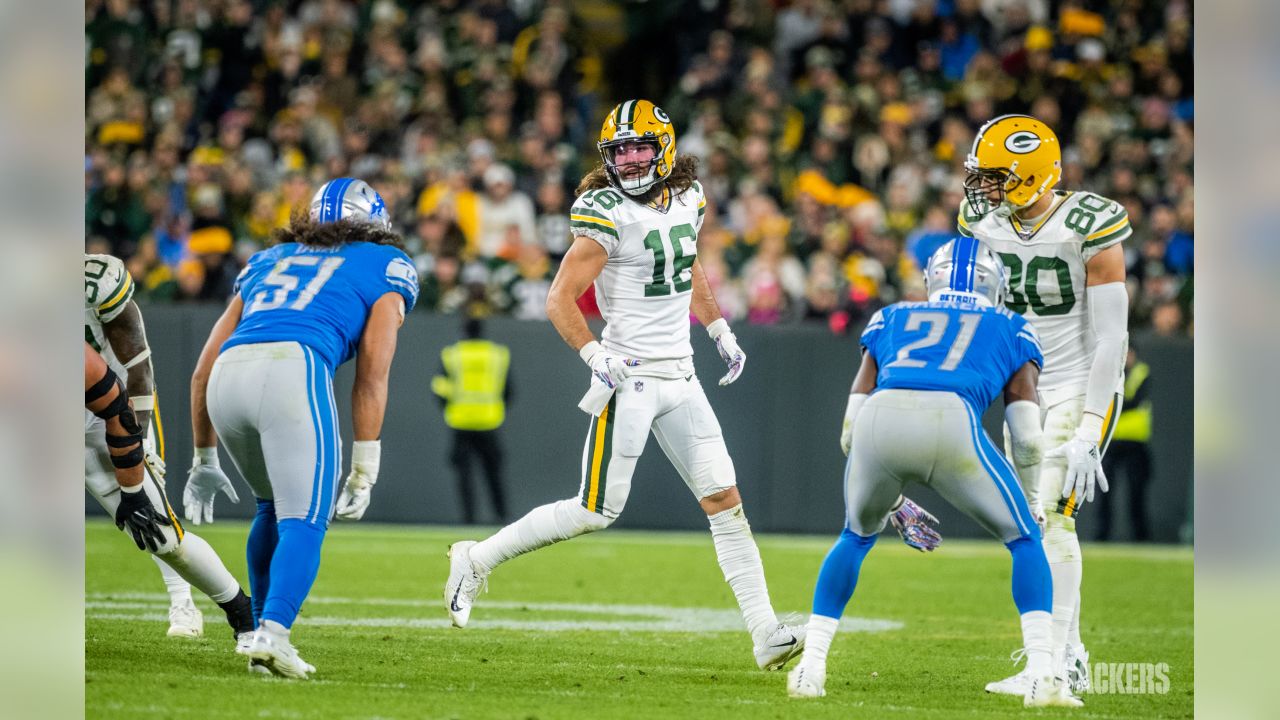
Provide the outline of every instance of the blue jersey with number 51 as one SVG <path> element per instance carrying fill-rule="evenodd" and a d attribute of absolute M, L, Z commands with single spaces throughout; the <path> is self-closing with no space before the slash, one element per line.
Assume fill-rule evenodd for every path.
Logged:
<path fill-rule="evenodd" d="M 1029 361 L 1043 368 L 1043 354 L 1034 328 L 1021 316 L 1006 309 L 948 302 L 914 302 L 895 304 L 881 309 L 871 318 L 861 337 L 861 345 L 878 363 L 877 389 L 906 389 L 955 392 L 980 415 L 1003 388 L 1014 373 Z"/>
<path fill-rule="evenodd" d="M 236 280 L 235 291 L 245 303 L 241 321 L 220 351 L 239 345 L 271 342 L 294 341 L 317 351 L 331 370 L 335 369 L 355 354 L 369 313 L 375 302 L 388 292 L 396 292 L 404 298 L 406 312 L 414 307 L 419 290 L 416 269 L 404 252 L 392 246 L 366 242 L 356 242 L 334 247 L 319 247 L 286 242 L 253 255 Z"/>

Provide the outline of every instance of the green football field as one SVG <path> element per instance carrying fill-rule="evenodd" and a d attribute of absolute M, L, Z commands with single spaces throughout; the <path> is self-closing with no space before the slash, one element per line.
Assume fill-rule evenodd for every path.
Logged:
<path fill-rule="evenodd" d="M 1188 548 L 1086 546 L 1084 634 L 1095 663 L 1167 663 L 1169 683 L 1164 694 L 1089 694 L 1083 710 L 1024 710 L 1018 698 L 985 695 L 983 685 L 1013 672 L 1008 653 L 1020 646 L 1020 630 L 1009 592 L 1009 558 L 998 542 L 951 541 L 928 557 L 910 550 L 888 534 L 869 556 L 828 662 L 827 698 L 801 701 L 786 697 L 784 672 L 758 671 L 730 591 L 720 575 L 708 533 L 647 533 L 612 530 L 573 540 L 513 561 L 493 573 L 465 631 L 450 628 L 439 596 L 447 571 L 446 546 L 454 540 L 481 536 L 479 529 L 339 524 L 327 536 L 320 576 L 294 630 L 294 644 L 318 670 L 312 681 L 289 681 L 247 674 L 218 608 L 196 593 L 206 620 L 206 637 L 194 641 L 165 638 L 167 599 L 156 567 L 111 525 L 92 519 L 86 529 L 86 717 L 229 718 L 785 718 L 993 718 L 1053 714 L 1092 718 L 1191 717 L 1193 704 L 1192 555 Z M 833 538 L 758 535 L 775 609 L 806 613 L 819 565 Z M 246 524 L 226 522 L 198 529 L 243 581 Z"/>

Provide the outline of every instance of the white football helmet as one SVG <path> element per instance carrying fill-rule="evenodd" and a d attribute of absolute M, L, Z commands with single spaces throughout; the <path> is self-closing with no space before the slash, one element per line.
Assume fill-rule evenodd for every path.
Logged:
<path fill-rule="evenodd" d="M 993 306 L 1001 306 L 1008 293 L 1008 272 L 999 257 L 987 244 L 973 237 L 961 236 L 938 249 L 930 258 L 924 274 L 929 300 L 936 302 L 952 302 L 975 303 Z"/>

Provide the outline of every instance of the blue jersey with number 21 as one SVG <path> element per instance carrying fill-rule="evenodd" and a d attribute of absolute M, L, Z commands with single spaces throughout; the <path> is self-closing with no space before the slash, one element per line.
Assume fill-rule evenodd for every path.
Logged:
<path fill-rule="evenodd" d="M 293 341 L 315 350 L 332 371 L 355 354 L 369 313 L 376 301 L 388 292 L 398 292 L 404 299 L 406 312 L 414 307 L 419 289 L 416 269 L 405 253 L 393 246 L 359 241 L 335 247 L 318 247 L 286 242 L 253 255 L 236 280 L 235 291 L 245 304 L 241 320 L 221 351 L 237 345 L 272 342 Z"/>
<path fill-rule="evenodd" d="M 1035 329 L 1021 316 L 1006 309 L 948 302 L 896 303 L 879 311 L 870 320 L 861 337 L 861 344 L 877 363 L 877 389 L 909 389 L 953 392 L 961 396 L 980 416 L 1014 373 L 1029 361 L 1043 368 L 1043 356 Z"/>

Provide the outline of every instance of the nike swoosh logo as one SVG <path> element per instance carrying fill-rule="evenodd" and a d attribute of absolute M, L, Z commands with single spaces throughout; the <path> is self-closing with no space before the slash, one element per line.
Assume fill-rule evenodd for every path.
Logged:
<path fill-rule="evenodd" d="M 456 601 L 460 592 L 460 588 L 455 593 L 453 597 L 450 602 L 450 609 L 454 612 L 459 612 L 463 609 L 457 605 Z"/>
<path fill-rule="evenodd" d="M 789 647 L 797 644 L 797 639 L 793 636 L 789 642 L 781 643 L 776 643 L 769 646 L 769 647 L 774 648 Z"/>

